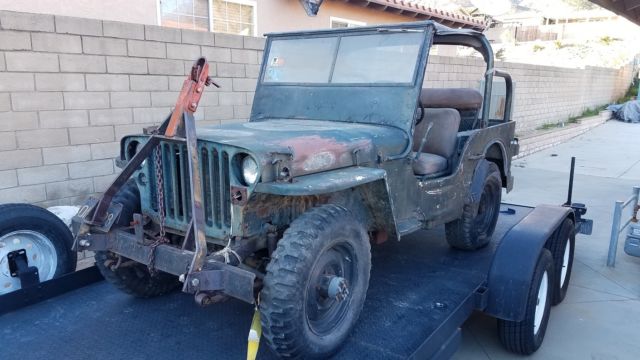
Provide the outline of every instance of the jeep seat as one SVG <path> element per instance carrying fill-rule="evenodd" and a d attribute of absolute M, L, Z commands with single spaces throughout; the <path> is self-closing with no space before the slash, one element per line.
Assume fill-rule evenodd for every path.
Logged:
<path fill-rule="evenodd" d="M 458 131 L 462 131 L 471 130 L 474 126 L 478 117 L 480 109 L 482 105 L 483 97 L 479 91 L 469 88 L 423 88 L 420 97 L 420 101 L 425 108 L 452 108 L 459 111 L 461 119 L 461 125 Z"/>
<path fill-rule="evenodd" d="M 435 176 L 448 171 L 456 148 L 456 144 L 457 134 L 460 123 L 460 114 L 456 109 L 446 108 L 432 109 L 426 108 L 423 121 L 416 125 L 413 138 L 413 157 L 415 157 L 415 152 L 419 152 L 423 139 L 430 123 L 433 125 L 426 138 L 423 149 L 413 164 L 413 169 L 415 174 L 421 176 Z"/>

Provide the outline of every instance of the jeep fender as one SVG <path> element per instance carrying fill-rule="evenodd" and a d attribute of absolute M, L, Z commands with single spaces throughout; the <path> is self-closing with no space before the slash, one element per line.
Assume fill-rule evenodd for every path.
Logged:
<path fill-rule="evenodd" d="M 467 200 L 467 204 L 475 204 L 479 202 L 481 197 L 485 180 L 489 172 L 490 162 L 486 160 L 481 160 L 477 162 L 473 175 L 473 176 L 469 190 L 469 196 Z"/>
<path fill-rule="evenodd" d="M 487 306 L 484 312 L 497 318 L 512 321 L 520 321 L 524 319 L 526 303 L 531 281 L 539 255 L 547 241 L 567 217 L 574 217 L 571 208 L 557 205 L 541 205 L 536 207 L 518 223 L 508 231 L 498 246 L 493 260 L 488 279 L 488 299 Z"/>
<path fill-rule="evenodd" d="M 351 189 L 356 189 L 360 190 L 365 203 L 369 210 L 376 229 L 384 229 L 391 239 L 397 239 L 398 235 L 396 219 L 394 212 L 385 170 L 376 168 L 360 167 L 356 166 L 296 177 L 292 182 L 276 182 L 260 183 L 256 185 L 255 192 L 285 196 L 301 196 L 335 194 Z M 338 198 L 338 202 L 343 201 Z"/>

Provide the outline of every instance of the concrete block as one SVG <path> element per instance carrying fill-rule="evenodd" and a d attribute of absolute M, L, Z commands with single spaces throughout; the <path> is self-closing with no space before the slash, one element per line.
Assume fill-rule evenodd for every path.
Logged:
<path fill-rule="evenodd" d="M 182 44 L 178 44 L 168 43 L 167 46 L 167 58 L 172 59 L 178 59 L 194 61 L 201 56 L 201 51 L 200 46 L 194 45 Z"/>
<path fill-rule="evenodd" d="M 128 55 L 137 57 L 160 58 L 166 58 L 166 44 L 161 42 L 147 41 L 131 40 L 127 40 L 128 51 Z"/>
<path fill-rule="evenodd" d="M 120 153 L 119 142 L 107 142 L 109 143 L 90 144 L 91 152 L 91 157 L 93 160 L 102 159 L 112 159 L 118 157 Z"/>
<path fill-rule="evenodd" d="M 94 192 L 93 185 L 93 180 L 90 178 L 86 178 L 84 179 L 80 179 L 57 182 L 49 183 L 46 184 L 46 189 L 47 199 L 58 199 L 67 197 L 85 195 L 90 194 Z"/>
<path fill-rule="evenodd" d="M 264 49 L 266 41 L 266 38 L 262 37 L 244 37 L 243 40 L 243 44 L 245 49 L 262 50 Z"/>
<path fill-rule="evenodd" d="M 0 112 L 6 112 L 11 110 L 10 94 L 8 93 L 0 93 Z"/>
<path fill-rule="evenodd" d="M 116 108 L 125 108 L 146 107 L 151 105 L 150 94 L 147 92 L 111 92 L 111 107 Z"/>
<path fill-rule="evenodd" d="M 106 62 L 104 56 L 90 55 L 60 55 L 60 71 L 65 72 L 90 73 L 102 73 L 106 72 Z"/>
<path fill-rule="evenodd" d="M 246 104 L 251 105 L 252 105 L 254 99 L 255 93 L 253 92 L 248 92 L 244 95 L 246 95 Z"/>
<path fill-rule="evenodd" d="M 9 92 L 14 91 L 34 91 L 34 86 L 33 75 L 30 73 L 20 73 L 0 72 L 0 91 L 5 91 Z"/>
<path fill-rule="evenodd" d="M 148 64 L 149 74 L 172 75 L 183 75 L 184 71 L 183 60 L 155 59 L 149 59 Z"/>
<path fill-rule="evenodd" d="M 177 92 L 151 92 L 151 103 L 153 107 L 164 106 L 169 106 L 173 107 L 177 100 L 179 93 Z"/>
<path fill-rule="evenodd" d="M 36 112 L 2 112 L 0 115 L 0 131 L 12 131 L 21 130 L 36 129 L 38 126 L 38 117 Z"/>
<path fill-rule="evenodd" d="M 88 91 L 125 91 L 129 90 L 129 75 L 97 74 L 86 74 L 86 85 Z"/>
<path fill-rule="evenodd" d="M 137 108 L 133 109 L 133 117 L 134 123 L 142 123 L 144 124 L 155 123 L 159 124 L 166 119 L 169 115 L 171 111 L 171 107 L 148 107 L 146 108 Z"/>
<path fill-rule="evenodd" d="M 66 129 L 36 129 L 34 130 L 25 130 L 17 131 L 16 134 L 18 148 L 23 149 L 50 147 L 68 145 L 69 143 L 67 131 Z"/>
<path fill-rule="evenodd" d="M 259 76 L 260 71 L 261 67 L 260 65 L 253 65 L 247 64 L 246 66 L 245 64 L 245 69 L 246 77 L 248 78 L 257 79 Z"/>
<path fill-rule="evenodd" d="M 0 152 L 2 151 L 13 150 L 17 148 L 16 138 L 14 132 L 0 132 Z"/>
<path fill-rule="evenodd" d="M 132 114 L 131 109 L 105 109 L 101 110 L 90 110 L 89 112 L 90 126 L 99 126 L 121 124 L 128 124 L 132 123 Z"/>
<path fill-rule="evenodd" d="M 237 48 L 242 49 L 244 46 L 244 41 L 242 36 L 229 34 L 219 33 L 215 33 L 215 46 L 220 47 L 233 48 Z"/>
<path fill-rule="evenodd" d="M 39 73 L 35 75 L 36 89 L 39 91 L 81 91 L 85 90 L 85 79 L 83 74 L 72 74 L 50 73 Z"/>
<path fill-rule="evenodd" d="M 110 175 L 102 176 L 98 176 L 93 178 L 95 192 L 103 192 L 112 184 L 115 179 L 117 175 L 116 174 L 112 174 Z"/>
<path fill-rule="evenodd" d="M 201 50 L 202 56 L 206 57 L 209 62 L 231 62 L 231 49 L 212 47 L 202 46 Z"/>
<path fill-rule="evenodd" d="M 11 93 L 12 109 L 15 111 L 25 111 L 48 110 L 59 110 L 63 109 L 63 100 L 62 93 L 58 92 L 26 92 L 22 93 Z"/>
<path fill-rule="evenodd" d="M 11 169 L 24 168 L 34 166 L 38 166 L 42 164 L 42 157 L 40 149 L 29 149 L 27 150 L 18 150 L 6 151 L 2 152 L 2 160 L 0 163 L 0 170 L 6 170 Z"/>
<path fill-rule="evenodd" d="M 233 106 L 225 105 L 219 106 L 212 106 L 203 108 L 204 112 L 204 120 L 226 120 L 234 118 L 234 111 Z"/>
<path fill-rule="evenodd" d="M 57 54 L 38 53 L 26 52 L 5 52 L 6 64 L 7 71 L 47 72 L 57 72 L 60 68 Z"/>
<path fill-rule="evenodd" d="M 33 185 L 29 186 L 22 186 L 5 189 L 0 191 L 0 203 L 34 203 L 46 200 L 45 185 Z"/>
<path fill-rule="evenodd" d="M 255 91 L 257 83 L 257 79 L 235 78 L 233 80 L 233 90 L 236 91 Z"/>
<path fill-rule="evenodd" d="M 107 68 L 109 73 L 132 74 L 145 74 L 148 72 L 147 63 L 147 59 L 138 58 L 118 57 L 107 57 Z"/>
<path fill-rule="evenodd" d="M 59 165 L 51 165 L 18 169 L 17 168 L 18 181 L 20 185 L 31 185 L 64 180 L 68 179 L 68 172 L 66 164 L 61 164 Z"/>
<path fill-rule="evenodd" d="M 51 32 L 55 31 L 54 21 L 54 17 L 50 15 L 27 13 L 4 11 L 0 11 L 0 23 L 4 29 Z"/>
<path fill-rule="evenodd" d="M 258 62 L 257 55 L 257 51 L 253 50 L 233 49 L 231 50 L 232 58 L 232 63 L 253 64 L 257 64 Z"/>
<path fill-rule="evenodd" d="M 82 45 L 80 36 L 72 35 L 66 35 L 51 33 L 31 33 L 32 41 L 32 46 L 34 51 L 68 53 L 82 53 Z"/>
<path fill-rule="evenodd" d="M 116 125 L 115 128 L 115 140 L 120 141 L 122 137 L 129 135 L 136 134 L 140 134 L 142 133 L 142 129 L 151 124 L 134 124 L 130 125 Z"/>
<path fill-rule="evenodd" d="M 31 50 L 31 39 L 28 32 L 8 31 L 0 30 L 0 49 L 5 50 Z"/>
<path fill-rule="evenodd" d="M 235 106 L 234 107 L 234 118 L 237 119 L 247 120 L 249 118 L 251 111 L 251 106 L 247 105 L 237 105 Z"/>
<path fill-rule="evenodd" d="M 62 164 L 91 160 L 91 150 L 89 145 L 73 145 L 71 146 L 66 146 L 46 148 L 42 149 L 44 164 L 48 165 L 55 164 Z"/>
<path fill-rule="evenodd" d="M 109 108 L 109 93 L 105 92 L 82 92 L 74 93 L 64 92 L 64 105 L 65 109 L 96 109 Z"/>
<path fill-rule="evenodd" d="M 215 46 L 215 34 L 211 32 L 205 31 L 200 31 L 184 29 L 182 31 L 182 42 L 184 43 L 200 45 Z"/>
<path fill-rule="evenodd" d="M 230 92 L 219 92 L 219 104 L 222 105 L 245 105 L 246 98 L 245 97 L 244 93 Z"/>
<path fill-rule="evenodd" d="M 0 189 L 2 189 L 14 187 L 18 185 L 16 170 L 8 170 L 6 171 L 0 171 Z"/>
<path fill-rule="evenodd" d="M 120 22 L 110 21 L 103 21 L 103 32 L 104 36 L 111 37 L 120 38 L 135 39 L 144 40 L 145 33 L 144 29 L 144 25 L 140 24 L 136 24 Z"/>
<path fill-rule="evenodd" d="M 83 52 L 87 54 L 110 55 L 120 55 L 127 56 L 127 45 L 126 40 L 122 39 L 116 39 L 100 37 L 96 37 L 82 36 L 82 46 Z"/>
<path fill-rule="evenodd" d="M 86 110 L 65 110 L 61 111 L 40 111 L 40 128 L 58 128 L 79 127 L 88 126 L 88 116 Z"/>
<path fill-rule="evenodd" d="M 130 75 L 130 89 L 136 91 L 160 91 L 168 89 L 168 80 L 167 76 L 151 75 Z"/>
<path fill-rule="evenodd" d="M 242 64 L 220 63 L 217 66 L 217 72 L 218 76 L 223 77 L 231 77 L 233 78 L 238 77 L 242 77 L 242 78 L 246 76 L 245 70 L 245 66 Z"/>
<path fill-rule="evenodd" d="M 103 160 L 95 160 L 77 163 L 72 163 L 68 165 L 69 169 L 69 176 L 73 179 L 79 178 L 83 178 L 113 174 L 113 159 L 105 159 Z"/>
<path fill-rule="evenodd" d="M 112 142 L 115 140 L 114 135 L 114 131 L 113 126 L 92 126 L 94 127 L 72 128 L 69 129 L 70 141 L 72 145 L 81 144 L 90 144 L 97 143 Z"/>
<path fill-rule="evenodd" d="M 172 91 L 181 91 L 184 82 L 186 78 L 185 76 L 170 76 L 168 77 L 169 81 L 169 90 Z M 205 92 L 206 94 L 206 89 Z"/>
<path fill-rule="evenodd" d="M 212 92 L 205 92 L 201 98 L 199 105 L 200 107 L 205 106 L 215 106 L 219 105 L 219 94 L 218 92 L 214 92 L 210 91 Z"/>
<path fill-rule="evenodd" d="M 145 39 L 155 41 L 168 42 L 181 43 L 181 29 L 165 27 L 153 25 L 145 25 Z"/>
<path fill-rule="evenodd" d="M 61 16 L 55 16 L 56 33 L 65 33 L 87 35 L 102 36 L 102 21 L 94 19 L 73 17 Z"/>
<path fill-rule="evenodd" d="M 6 70 L 6 66 L 5 57 L 3 52 L 0 52 L 0 71 L 2 71 Z"/>

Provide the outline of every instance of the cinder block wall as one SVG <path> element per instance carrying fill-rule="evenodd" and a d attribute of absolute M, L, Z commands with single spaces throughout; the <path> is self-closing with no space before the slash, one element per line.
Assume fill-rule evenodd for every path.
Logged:
<path fill-rule="evenodd" d="M 206 56 L 212 66 L 210 72 L 222 89 L 209 89 L 201 101 L 197 116 L 198 123 L 215 125 L 231 121 L 245 121 L 249 115 L 265 39 L 78 18 L 0 11 L 0 202 L 28 202 L 45 206 L 80 203 L 87 195 L 103 191 L 115 177 L 114 159 L 118 153 L 118 142 L 123 135 L 140 132 L 141 128 L 161 122 L 174 104 L 186 74 L 197 57 Z M 534 129 L 544 123 L 565 120 L 568 116 L 581 113 L 584 108 L 605 104 L 623 93 L 632 77 L 630 69 L 567 69 L 504 63 L 497 66 L 511 72 L 517 84 L 515 117 L 519 131 Z M 430 59 L 426 84 L 435 87 L 477 87 L 484 69 L 482 60 L 474 58 L 452 58 L 435 56 Z"/>

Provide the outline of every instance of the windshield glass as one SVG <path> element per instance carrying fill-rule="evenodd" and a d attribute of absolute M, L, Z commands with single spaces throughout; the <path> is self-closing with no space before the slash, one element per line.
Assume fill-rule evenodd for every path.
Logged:
<path fill-rule="evenodd" d="M 301 39 L 280 39 L 272 41 L 263 80 L 264 83 L 344 84 L 370 83 L 393 84 L 412 84 L 421 47 L 425 34 L 420 32 L 382 33 L 377 34 L 335 37 L 324 37 Z"/>

